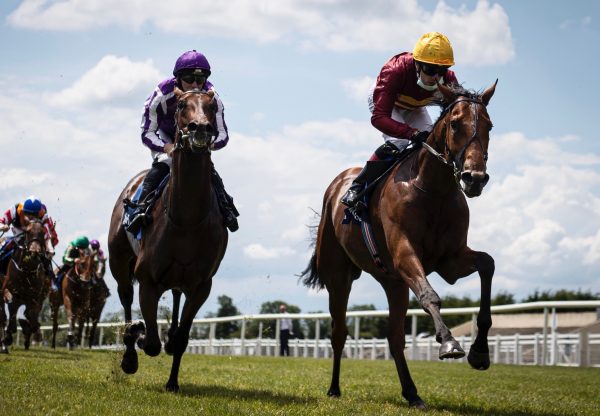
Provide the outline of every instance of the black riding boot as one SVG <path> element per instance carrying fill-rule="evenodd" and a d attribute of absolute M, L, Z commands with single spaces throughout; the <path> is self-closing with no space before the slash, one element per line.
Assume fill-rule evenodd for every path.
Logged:
<path fill-rule="evenodd" d="M 355 179 L 345 194 L 341 199 L 341 202 L 345 205 L 351 208 L 355 206 L 358 201 L 359 193 L 364 189 L 365 185 L 371 183 L 380 176 L 393 164 L 393 160 L 387 161 L 383 160 L 377 161 L 367 161 L 365 166 Z"/>
<path fill-rule="evenodd" d="M 346 193 L 341 200 L 343 204 L 351 208 L 355 206 L 358 201 L 358 195 L 363 189 L 365 185 L 371 183 L 385 172 L 402 153 L 404 149 L 400 150 L 391 143 L 386 142 L 375 150 L 374 154 L 378 160 L 374 161 L 369 160 L 363 169 L 355 179 Z"/>
<path fill-rule="evenodd" d="M 211 178 L 213 187 L 215 190 L 219 207 L 222 215 L 224 224 L 231 232 L 237 231 L 239 227 L 238 222 L 236 217 L 240 215 L 233 202 L 233 199 L 225 190 L 223 182 L 213 165 Z"/>
<path fill-rule="evenodd" d="M 149 224 L 151 219 L 146 211 L 147 205 L 144 204 L 145 200 L 150 193 L 156 189 L 169 172 L 170 169 L 167 163 L 155 161 L 144 179 L 142 186 L 142 190 L 138 199 L 136 208 L 131 215 L 127 230 L 136 236 L 143 226 Z"/>

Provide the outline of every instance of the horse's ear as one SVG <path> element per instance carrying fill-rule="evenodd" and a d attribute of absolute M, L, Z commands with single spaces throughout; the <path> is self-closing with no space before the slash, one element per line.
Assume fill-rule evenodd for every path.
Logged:
<path fill-rule="evenodd" d="M 183 93 L 183 91 L 176 86 L 174 90 L 174 93 L 177 100 L 179 100 L 179 99 Z"/>
<path fill-rule="evenodd" d="M 481 96 L 481 100 L 485 106 L 487 106 L 495 91 L 496 86 L 498 82 L 498 79 L 496 79 L 495 83 L 491 86 L 486 89 Z"/>
<path fill-rule="evenodd" d="M 209 89 L 206 93 L 211 99 L 211 101 L 214 97 L 214 93 L 215 95 L 214 91 Z"/>
<path fill-rule="evenodd" d="M 454 100 L 454 95 L 455 95 L 452 89 L 440 83 L 436 80 L 436 83 L 438 87 L 438 89 L 444 97 L 445 101 L 450 102 Z"/>

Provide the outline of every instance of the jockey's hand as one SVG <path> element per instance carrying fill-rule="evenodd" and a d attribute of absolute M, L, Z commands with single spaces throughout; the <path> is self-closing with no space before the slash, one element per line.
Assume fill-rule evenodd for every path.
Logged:
<path fill-rule="evenodd" d="M 167 155 L 170 156 L 171 156 L 175 146 L 171 143 L 166 143 L 164 146 L 164 150 Z"/>
<path fill-rule="evenodd" d="M 6 224 L 0 224 L 0 232 L 5 232 L 9 230 L 10 226 Z"/>
<path fill-rule="evenodd" d="M 410 139 L 413 142 L 418 143 L 422 143 L 426 141 L 430 134 L 430 132 L 425 130 L 426 131 L 418 131 L 411 136 Z"/>
<path fill-rule="evenodd" d="M 79 258 L 75 258 L 74 261 L 75 265 L 76 264 L 81 262 L 81 259 Z"/>

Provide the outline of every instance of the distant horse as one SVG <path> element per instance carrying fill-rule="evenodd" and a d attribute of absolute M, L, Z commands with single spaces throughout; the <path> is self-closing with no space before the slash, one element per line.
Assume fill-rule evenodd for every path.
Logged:
<path fill-rule="evenodd" d="M 25 305 L 24 319 L 18 319 L 23 332 L 25 350 L 29 349 L 32 334 L 36 333 L 40 327 L 38 319 L 44 300 L 47 295 L 50 283 L 46 271 L 46 264 L 48 260 L 46 256 L 45 241 L 45 230 L 41 221 L 33 220 L 24 229 L 24 233 L 15 238 L 15 250 L 8 266 L 7 273 L 2 286 L 2 292 L 4 299 L 8 304 L 9 320 L 4 336 L 3 345 L 11 346 L 13 339 L 12 334 L 17 331 L 16 322 L 17 313 L 20 306 Z"/>
<path fill-rule="evenodd" d="M 105 268 L 103 263 L 99 263 L 95 260 L 96 265 L 90 289 L 90 296 L 89 305 L 85 319 L 86 325 L 86 337 L 88 340 L 89 349 L 94 343 L 97 325 L 99 322 L 106 300 L 109 295 L 104 279 Z"/>
<path fill-rule="evenodd" d="M 443 321 L 440 313 L 441 301 L 425 276 L 435 271 L 450 284 L 478 270 L 481 282 L 480 312 L 477 319 L 478 333 L 468 355 L 468 361 L 473 368 L 484 370 L 490 365 L 487 335 L 491 324 L 490 301 L 491 284 L 495 266 L 492 257 L 485 253 L 471 250 L 467 245 L 469 210 L 464 196 L 473 197 L 480 195 L 489 178 L 486 172 L 487 151 L 492 124 L 486 108 L 496 88 L 496 83 L 480 94 L 471 93 L 459 87 L 451 88 L 440 85 L 443 109 L 423 149 L 414 153 L 393 169 L 390 175 L 376 186 L 372 195 L 368 215 L 384 267 L 376 265 L 361 236 L 361 227 L 356 224 L 342 224 L 346 211 L 339 201 L 358 172 L 359 168 L 351 168 L 338 175 L 326 190 L 314 253 L 307 268 L 302 275 L 307 286 L 315 288 L 326 287 L 329 293 L 329 308 L 332 318 L 333 371 L 328 396 L 340 396 L 339 377 L 341 356 L 348 332 L 345 321 L 348 299 L 352 284 L 364 271 L 372 275 L 383 287 L 389 304 L 389 334 L 388 339 L 402 387 L 402 394 L 412 407 L 425 408 L 412 379 L 404 356 L 405 336 L 404 323 L 411 289 L 422 307 L 434 319 L 440 359 L 464 357 L 465 353 Z"/>
<path fill-rule="evenodd" d="M 62 280 L 61 286 L 58 291 L 50 291 L 49 298 L 53 323 L 52 348 L 56 348 L 56 336 L 58 329 L 58 312 L 61 305 L 64 305 L 69 326 L 67 334 L 67 344 L 70 349 L 74 349 L 76 345 L 80 345 L 85 320 L 88 314 L 90 303 L 91 280 L 93 275 L 95 266 L 94 257 L 89 250 L 85 250 L 80 257 L 75 259 L 75 264 L 65 274 Z M 77 330 L 77 334 L 74 333 L 76 324 L 78 325 Z"/>
<path fill-rule="evenodd" d="M 186 348 L 193 319 L 210 292 L 213 278 L 224 255 L 228 239 L 211 182 L 212 163 L 210 153 L 211 140 L 215 131 L 215 102 L 213 93 L 194 90 L 185 92 L 175 89 L 177 99 L 175 148 L 173 152 L 171 174 L 168 184 L 152 211 L 153 222 L 145 228 L 138 254 L 134 253 L 122 224 L 124 198 L 131 198 L 144 177 L 144 172 L 135 176 L 118 197 L 112 215 L 108 241 L 110 269 L 118 284 L 118 291 L 121 303 L 124 308 L 126 321 L 131 323 L 131 306 L 133 299 L 133 280 L 139 281 L 139 301 L 145 324 L 139 323 L 127 326 L 124 338 L 126 349 L 120 366 L 127 373 L 136 373 L 138 365 L 135 343 L 139 336 L 138 344 L 150 357 L 160 354 L 161 346 L 157 324 L 157 306 L 161 296 L 166 290 L 174 289 L 174 302 L 177 306 L 182 291 L 186 298 L 181 315 L 181 323 L 174 318 L 169 333 L 173 335 L 165 345 L 165 350 L 173 355 L 172 369 L 165 389 L 178 392 L 178 375 L 181 358 Z"/>

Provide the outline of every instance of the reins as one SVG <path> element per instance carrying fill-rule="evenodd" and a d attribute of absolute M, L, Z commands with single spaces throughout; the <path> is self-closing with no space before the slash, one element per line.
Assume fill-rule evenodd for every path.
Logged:
<path fill-rule="evenodd" d="M 433 155 L 438 160 L 451 169 L 454 178 L 457 185 L 460 184 L 462 170 L 464 163 L 464 154 L 466 150 L 474 141 L 478 142 L 484 154 L 484 160 L 487 161 L 488 155 L 484 149 L 477 133 L 478 114 L 476 110 L 474 114 L 473 131 L 471 137 L 458 153 L 456 157 L 452 155 L 446 137 L 444 137 L 444 150 L 450 160 L 446 159 L 444 155 L 433 148 L 432 146 L 425 142 L 422 143 L 423 147 Z M 446 107 L 441 113 L 433 128 L 434 132 L 436 125 L 444 120 L 446 116 L 453 108 L 457 103 L 464 102 L 485 105 L 478 99 L 462 96 L 460 96 Z"/>

